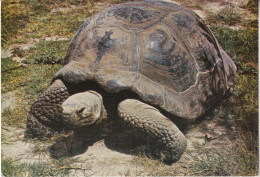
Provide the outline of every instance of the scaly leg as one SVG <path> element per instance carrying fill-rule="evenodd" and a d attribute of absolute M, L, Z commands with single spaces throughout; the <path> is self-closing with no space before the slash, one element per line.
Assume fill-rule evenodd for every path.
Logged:
<path fill-rule="evenodd" d="M 164 116 L 155 108 L 151 106 L 136 100 L 128 99 L 121 102 L 118 107 L 118 113 L 121 118 L 130 126 L 139 130 L 150 137 L 154 139 L 157 147 L 159 147 L 160 152 L 164 154 L 166 162 L 176 162 L 181 156 L 186 149 L 187 143 L 185 137 L 175 124 L 172 123 L 169 119 Z"/>
<path fill-rule="evenodd" d="M 31 134 L 35 137 L 36 136 L 40 137 L 43 136 L 52 136 L 53 132 L 50 128 L 55 129 L 53 130 L 58 130 L 63 129 L 61 119 L 62 121 L 62 109 L 61 104 L 69 97 L 69 93 L 66 87 L 61 80 L 57 80 L 52 83 L 52 84 L 33 104 L 30 109 L 29 115 L 27 119 L 27 133 Z"/>

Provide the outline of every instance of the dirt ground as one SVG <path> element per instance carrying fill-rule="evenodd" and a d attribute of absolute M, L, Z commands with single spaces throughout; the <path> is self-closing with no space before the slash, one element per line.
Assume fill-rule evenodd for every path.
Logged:
<path fill-rule="evenodd" d="M 139 165 L 137 156 L 118 151 L 112 150 L 106 146 L 104 140 L 100 140 L 89 146 L 85 153 L 73 157 L 80 159 L 80 162 L 75 164 L 75 167 L 79 167 L 81 168 L 70 169 L 70 176 L 82 176 L 86 175 L 103 176 L 144 176 L 150 174 L 146 166 Z M 199 156 L 202 154 L 198 150 L 197 146 L 202 146 L 207 149 L 216 148 L 222 151 L 228 151 L 233 145 L 233 135 L 236 130 L 236 128 L 231 125 L 227 125 L 223 119 L 210 116 L 205 118 L 206 119 L 196 126 L 192 127 L 185 135 L 188 143 L 187 151 L 184 153 L 179 161 L 171 166 L 176 170 L 175 175 L 185 175 L 189 174 L 186 167 L 188 163 L 192 163 L 194 159 L 193 156 Z M 15 129 L 11 127 L 2 127 L 1 133 L 5 135 L 5 139 L 2 143 L 1 152 L 2 150 L 2 158 L 6 158 L 9 157 L 15 159 L 19 159 L 19 162 L 27 162 L 31 163 L 35 162 L 50 161 L 51 159 L 48 153 L 40 155 L 35 155 L 34 151 L 35 143 L 24 141 L 24 129 Z M 240 8 L 240 6 L 244 5 L 248 2 L 245 0 L 196 0 L 192 2 L 198 4 L 198 6 L 190 7 L 193 10 L 200 16 L 205 19 L 208 11 L 215 12 L 224 7 L 231 6 L 246 19 L 251 19 L 256 17 L 244 9 Z M 2 95 L 1 108 L 2 114 L 5 109 L 14 109 L 16 100 L 14 96 L 14 92 L 10 92 Z M 21 47 L 26 48 L 34 46 L 39 40 L 35 39 L 28 44 L 22 44 Z M 6 57 L 11 56 L 10 49 L 15 46 L 11 46 L 8 50 L 2 50 L 2 57 Z M 101 9 L 109 5 L 109 4 L 105 2 L 103 3 L 97 3 L 95 9 Z M 67 38 L 57 36 L 56 37 L 41 39 L 42 40 L 62 40 Z M 182 5 L 187 6 L 187 2 L 167 0 L 167 1 Z M 37 146 L 46 146 L 41 144 Z"/>

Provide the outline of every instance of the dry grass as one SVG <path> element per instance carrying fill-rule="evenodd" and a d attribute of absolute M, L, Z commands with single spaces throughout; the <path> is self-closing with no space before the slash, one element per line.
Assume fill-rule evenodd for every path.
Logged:
<path fill-rule="evenodd" d="M 252 13 L 257 14 L 258 12 L 258 0 L 249 0 L 247 4 L 244 8 L 245 8 L 249 9 Z"/>

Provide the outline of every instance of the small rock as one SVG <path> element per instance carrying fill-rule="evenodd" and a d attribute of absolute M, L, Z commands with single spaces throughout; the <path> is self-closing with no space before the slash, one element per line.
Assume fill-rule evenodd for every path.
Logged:
<path fill-rule="evenodd" d="M 59 38 L 58 37 L 57 41 L 64 41 L 69 40 L 69 38 L 63 37 Z"/>
<path fill-rule="evenodd" d="M 5 49 L 2 48 L 1 51 L 1 58 L 7 58 L 12 56 L 11 50 Z"/>
<path fill-rule="evenodd" d="M 206 17 L 206 16 L 205 12 L 204 12 L 200 10 L 192 10 L 203 19 L 207 18 Z"/>
<path fill-rule="evenodd" d="M 51 36 L 53 37 L 47 37 L 46 36 L 45 41 L 56 41 L 56 36 Z"/>
<path fill-rule="evenodd" d="M 35 47 L 36 45 L 32 43 L 28 43 L 30 44 L 21 44 L 17 46 L 23 50 L 29 50 L 31 48 Z"/>
<path fill-rule="evenodd" d="M 1 105 L 1 111 L 3 114 L 4 110 L 5 110 L 9 108 L 12 109 L 14 109 L 15 105 L 15 100 L 16 102 L 15 97 L 15 92 L 13 91 L 11 92 L 7 92 L 9 93 L 2 94 Z"/>
<path fill-rule="evenodd" d="M 21 64 L 22 61 L 26 59 L 18 57 L 13 57 L 12 59 L 20 64 Z"/>
<path fill-rule="evenodd" d="M 33 44 L 34 43 L 39 43 L 40 41 L 41 40 L 37 38 L 33 38 L 29 40 L 29 43 Z"/>

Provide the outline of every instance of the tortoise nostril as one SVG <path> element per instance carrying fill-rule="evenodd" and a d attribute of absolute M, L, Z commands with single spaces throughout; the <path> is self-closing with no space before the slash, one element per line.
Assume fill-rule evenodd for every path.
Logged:
<path fill-rule="evenodd" d="M 77 114 L 81 121 L 83 119 L 88 119 L 92 117 L 91 114 L 92 116 L 92 109 L 89 107 L 85 107 L 81 108 L 81 109 L 77 111 Z"/>

